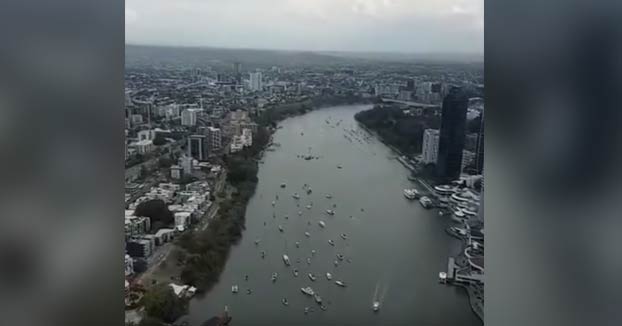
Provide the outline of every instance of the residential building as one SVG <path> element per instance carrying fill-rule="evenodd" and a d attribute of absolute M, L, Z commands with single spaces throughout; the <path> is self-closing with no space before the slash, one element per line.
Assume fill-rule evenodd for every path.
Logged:
<path fill-rule="evenodd" d="M 211 151 L 218 150 L 222 148 L 222 132 L 220 128 L 210 127 L 207 128 L 208 146 Z"/>
<path fill-rule="evenodd" d="M 198 116 L 203 110 L 204 109 L 196 108 L 190 108 L 188 109 L 184 109 L 181 113 L 181 124 L 185 126 L 196 126 L 198 118 Z"/>
<path fill-rule="evenodd" d="M 172 165 L 170 169 L 171 173 L 171 178 L 175 180 L 180 180 L 183 174 L 183 169 L 181 166 L 177 165 Z"/>
<path fill-rule="evenodd" d="M 189 156 L 198 160 L 203 161 L 207 160 L 208 154 L 208 150 L 206 145 L 206 141 L 207 137 L 204 135 L 192 135 L 188 137 L 188 154 Z"/>
<path fill-rule="evenodd" d="M 439 137 L 439 130 L 433 129 L 426 129 L 423 136 L 422 153 L 422 161 L 426 164 L 434 163 L 435 165 L 437 162 L 438 155 Z"/>
<path fill-rule="evenodd" d="M 262 79 L 263 77 L 261 72 L 252 72 L 254 73 L 250 73 L 250 77 L 249 86 L 252 91 L 261 91 L 263 88 L 263 81 Z"/>
<path fill-rule="evenodd" d="M 153 141 L 151 140 L 141 140 L 135 143 L 134 144 L 134 148 L 135 146 L 137 152 L 142 155 L 146 154 L 150 152 L 154 149 Z"/>
<path fill-rule="evenodd" d="M 150 240 L 144 239 L 133 239 L 126 242 L 126 249 L 129 255 L 133 258 L 146 258 L 150 257 L 153 252 L 154 248 L 154 244 Z"/>

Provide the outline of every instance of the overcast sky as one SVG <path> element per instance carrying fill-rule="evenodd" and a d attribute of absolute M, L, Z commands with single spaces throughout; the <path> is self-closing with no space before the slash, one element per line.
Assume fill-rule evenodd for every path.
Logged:
<path fill-rule="evenodd" d="M 484 26 L 484 0 L 126 0 L 125 12 L 126 28 L 126 43 L 135 44 L 201 46 L 269 49 L 401 52 L 427 53 L 432 52 L 471 53 L 483 53 Z"/>

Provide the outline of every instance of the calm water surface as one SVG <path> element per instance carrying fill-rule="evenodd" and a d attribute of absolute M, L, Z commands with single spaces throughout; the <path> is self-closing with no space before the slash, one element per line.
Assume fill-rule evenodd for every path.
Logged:
<path fill-rule="evenodd" d="M 361 105 L 327 108 L 283 121 L 274 136 L 274 142 L 282 144 L 276 150 L 265 154 L 259 170 L 257 192 L 249 203 L 246 216 L 246 229 L 240 243 L 232 249 L 227 265 L 218 283 L 207 295 L 191 300 L 188 319 L 192 325 L 197 325 L 222 311 L 227 304 L 235 325 L 482 325 L 470 308 L 467 295 L 463 290 L 437 283 L 438 272 L 446 269 L 447 256 L 457 254 L 459 243 L 444 232 L 448 220 L 422 208 L 417 201 L 409 202 L 402 194 L 403 189 L 413 185 L 407 179 L 408 171 L 394 159 L 394 154 L 384 145 L 372 137 L 369 142 L 346 139 L 344 129 L 355 129 L 359 135 L 365 134 L 353 119 L 354 113 L 371 107 Z M 327 310 L 322 312 L 312 298 L 301 293 L 300 288 L 310 286 L 321 295 Z M 382 301 L 379 313 L 372 313 L 371 306 L 374 295 Z M 307 161 L 296 156 L 309 153 L 321 158 Z M 293 266 L 286 267 L 282 259 L 283 253 L 289 256 Z M 347 258 L 335 267 L 336 254 L 342 254 Z M 232 295 L 230 287 L 238 284 L 241 292 Z M 343 288 L 336 286 L 335 280 L 343 280 L 348 286 Z M 312 189 L 310 196 L 301 188 L 307 183 Z M 318 277 L 314 283 L 306 276 L 312 272 Z M 270 281 L 273 271 L 279 274 L 277 282 Z M 313 307 L 314 311 L 305 316 L 304 307 Z M 301 195 L 299 202 L 291 197 L 295 191 Z M 301 274 L 294 278 L 292 268 L 297 268 Z M 333 209 L 336 215 L 328 216 L 325 209 Z M 331 282 L 325 278 L 328 271 L 334 276 Z M 290 302 L 287 307 L 280 302 L 285 297 Z M 325 221 L 326 228 L 319 227 L 318 221 Z M 260 253 L 263 249 L 267 256 L 262 260 Z M 347 241 L 340 237 L 341 233 L 347 234 Z M 279 187 L 282 182 L 288 183 L 286 188 Z M 252 289 L 252 295 L 245 294 L 248 288 Z M 329 245 L 328 240 L 334 240 L 335 246 Z M 283 226 L 284 232 L 279 232 L 278 225 Z M 328 200 L 325 194 L 330 194 L 334 197 Z"/>

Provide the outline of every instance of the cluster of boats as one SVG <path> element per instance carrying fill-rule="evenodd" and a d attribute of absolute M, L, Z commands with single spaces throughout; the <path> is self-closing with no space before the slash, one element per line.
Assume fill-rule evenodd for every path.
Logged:
<path fill-rule="evenodd" d="M 433 206 L 433 202 L 432 201 L 429 197 L 425 196 L 421 196 L 418 190 L 413 188 L 411 189 L 404 189 L 403 193 L 406 198 L 410 200 L 414 200 L 418 198 L 420 203 L 423 207 L 427 209 L 432 207 Z"/>

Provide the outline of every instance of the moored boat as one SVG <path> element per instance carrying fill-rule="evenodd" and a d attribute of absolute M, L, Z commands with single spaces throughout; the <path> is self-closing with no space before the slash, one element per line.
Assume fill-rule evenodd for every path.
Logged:
<path fill-rule="evenodd" d="M 314 292 L 312 288 L 310 287 L 304 287 L 306 288 L 301 288 L 301 291 L 305 294 L 311 296 L 315 295 L 314 294 Z"/>
<path fill-rule="evenodd" d="M 318 223 L 320 227 L 324 228 L 325 226 L 325 222 L 323 221 L 319 221 L 319 223 Z"/>
<path fill-rule="evenodd" d="M 315 281 L 316 279 L 316 278 L 312 273 L 308 273 L 309 280 L 310 279 L 312 280 L 310 281 Z"/>
<path fill-rule="evenodd" d="M 328 240 L 328 243 L 332 246 L 336 245 L 335 244 L 333 240 Z"/>
<path fill-rule="evenodd" d="M 272 275 L 272 278 L 271 278 L 274 283 L 276 281 L 278 277 L 278 273 L 274 272 Z"/>
<path fill-rule="evenodd" d="M 327 271 L 326 276 L 327 280 L 331 280 L 332 278 L 332 274 L 328 272 Z"/>
<path fill-rule="evenodd" d="M 285 264 L 285 265 L 289 266 L 290 265 L 290 261 L 288 256 L 285 253 L 283 256 L 283 260 Z"/>
<path fill-rule="evenodd" d="M 335 281 L 335 283 L 336 284 L 341 287 L 346 287 L 346 284 L 342 281 L 339 280 Z"/>

